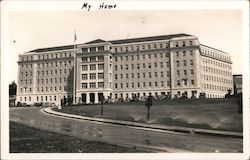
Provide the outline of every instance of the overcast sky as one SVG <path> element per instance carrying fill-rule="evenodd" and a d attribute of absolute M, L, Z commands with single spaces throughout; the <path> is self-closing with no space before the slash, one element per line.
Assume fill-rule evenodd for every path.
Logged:
<path fill-rule="evenodd" d="M 141 10 L 139 11 L 92 11 L 88 12 L 78 11 L 67 11 L 63 12 L 59 11 L 19 11 L 11 12 L 9 17 L 10 33 L 10 56 L 9 60 L 10 69 L 9 73 L 11 73 L 9 81 L 10 82 L 14 80 L 17 81 L 17 58 L 19 54 L 38 48 L 49 47 L 73 44 L 74 36 L 74 29 L 76 29 L 77 37 L 77 43 L 83 43 L 97 39 L 111 40 L 129 38 L 152 36 L 172 34 L 183 33 L 194 35 L 199 38 L 200 43 L 219 49 L 228 53 L 232 56 L 233 66 L 233 74 L 242 74 L 242 21 L 240 10 L 171 10 L 145 11 Z"/>

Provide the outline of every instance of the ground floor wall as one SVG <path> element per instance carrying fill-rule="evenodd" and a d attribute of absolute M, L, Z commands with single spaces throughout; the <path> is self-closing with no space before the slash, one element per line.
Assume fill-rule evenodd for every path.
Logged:
<path fill-rule="evenodd" d="M 20 94 L 16 96 L 16 105 L 19 102 L 28 104 L 29 105 L 33 105 L 35 103 L 41 103 L 39 102 L 47 103 L 45 102 L 51 103 L 55 103 L 56 105 L 61 104 L 61 101 L 66 99 L 67 100 L 72 99 L 73 95 L 72 91 L 71 93 L 66 92 L 62 92 L 60 93 L 51 93 L 35 94 Z"/>

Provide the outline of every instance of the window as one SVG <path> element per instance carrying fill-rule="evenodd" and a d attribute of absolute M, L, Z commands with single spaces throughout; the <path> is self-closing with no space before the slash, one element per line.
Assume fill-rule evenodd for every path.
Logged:
<path fill-rule="evenodd" d="M 120 74 L 120 78 L 123 79 L 123 74 Z"/>
<path fill-rule="evenodd" d="M 160 62 L 160 67 L 163 68 L 163 62 Z"/>
<path fill-rule="evenodd" d="M 82 74 L 82 80 L 87 80 L 88 78 L 88 74 Z"/>
<path fill-rule="evenodd" d="M 194 71 L 195 70 L 191 69 L 191 75 L 194 75 Z"/>
<path fill-rule="evenodd" d="M 154 62 L 154 67 L 157 68 L 157 62 Z"/>
<path fill-rule="evenodd" d="M 151 59 L 151 55 L 149 54 L 148 53 L 148 58 Z"/>
<path fill-rule="evenodd" d="M 161 87 L 165 86 L 164 85 L 164 82 L 162 80 L 161 82 Z"/>
<path fill-rule="evenodd" d="M 151 68 L 151 63 L 148 63 L 148 68 Z"/>
<path fill-rule="evenodd" d="M 98 64 L 98 70 L 103 70 L 104 68 L 104 64 Z"/>
<path fill-rule="evenodd" d="M 180 75 L 180 71 L 178 69 L 177 71 L 177 75 Z"/>
<path fill-rule="evenodd" d="M 164 77 L 163 72 L 161 72 L 161 77 Z"/>
<path fill-rule="evenodd" d="M 187 75 L 187 70 L 184 70 L 184 75 Z"/>
<path fill-rule="evenodd" d="M 117 88 L 117 83 L 115 83 L 115 88 Z"/>
<path fill-rule="evenodd" d="M 96 57 L 94 56 L 89 58 L 91 62 L 92 62 L 96 61 Z"/>
<path fill-rule="evenodd" d="M 145 68 L 145 63 L 143 63 L 143 68 Z"/>
<path fill-rule="evenodd" d="M 98 82 L 98 88 L 104 88 L 104 82 Z"/>
<path fill-rule="evenodd" d="M 82 71 L 87 71 L 88 69 L 88 65 L 82 65 Z"/>
<path fill-rule="evenodd" d="M 123 70 L 123 65 L 120 65 L 120 69 Z"/>
<path fill-rule="evenodd" d="M 177 86 L 180 86 L 180 80 L 177 80 Z"/>
<path fill-rule="evenodd" d="M 149 74 L 149 78 L 151 78 L 151 72 L 147 73 Z"/>
<path fill-rule="evenodd" d="M 123 88 L 123 83 L 120 83 L 120 88 Z"/>
<path fill-rule="evenodd" d="M 137 69 L 140 69 L 140 64 L 137 64 Z"/>
<path fill-rule="evenodd" d="M 151 87 L 152 85 L 150 81 L 148 86 Z"/>
<path fill-rule="evenodd" d="M 94 82 L 90 82 L 92 83 L 88 83 L 90 84 L 90 88 L 96 88 L 96 83 Z"/>
<path fill-rule="evenodd" d="M 179 65 L 179 61 L 176 61 L 176 66 L 179 67 L 180 63 Z"/>
<path fill-rule="evenodd" d="M 158 86 L 158 82 L 155 82 L 155 87 L 157 87 Z"/>
<path fill-rule="evenodd" d="M 184 81 L 184 85 L 187 85 L 187 79 L 182 80 Z"/>
<path fill-rule="evenodd" d="M 128 70 L 128 64 L 124 65 L 126 66 L 126 70 Z"/>
<path fill-rule="evenodd" d="M 90 64 L 90 70 L 96 70 L 96 64 Z"/>
<path fill-rule="evenodd" d="M 183 60 L 183 65 L 186 66 L 186 60 Z"/>
<path fill-rule="evenodd" d="M 194 80 L 191 80 L 191 84 L 194 85 Z"/>
<path fill-rule="evenodd" d="M 117 72 L 117 65 L 115 65 L 115 69 Z"/>
<path fill-rule="evenodd" d="M 145 55 L 141 55 L 143 56 L 143 59 L 145 59 Z"/>
<path fill-rule="evenodd" d="M 193 60 L 190 60 L 190 65 L 193 65 Z"/>
<path fill-rule="evenodd" d="M 128 74 L 126 74 L 126 78 L 128 78 Z"/>
<path fill-rule="evenodd" d="M 158 76 L 156 71 L 155 73 L 155 77 L 157 77 Z"/>
<path fill-rule="evenodd" d="M 90 73 L 90 79 L 96 79 L 96 73 Z"/>
<path fill-rule="evenodd" d="M 134 64 L 131 64 L 131 68 L 134 69 Z"/>
<path fill-rule="evenodd" d="M 140 60 L 140 55 L 137 55 L 137 60 Z"/>
<path fill-rule="evenodd" d="M 82 62 L 87 62 L 89 60 L 87 59 L 89 58 L 85 57 L 80 58 L 82 59 Z"/>
<path fill-rule="evenodd" d="M 134 56 L 132 54 L 131 59 L 132 60 L 134 60 Z"/>
<path fill-rule="evenodd" d="M 98 73 L 98 79 L 104 79 L 104 74 L 102 73 Z"/>
<path fill-rule="evenodd" d="M 134 78 L 134 73 L 131 73 L 131 77 Z"/>
<path fill-rule="evenodd" d="M 137 78 L 140 78 L 140 73 L 137 73 Z"/>

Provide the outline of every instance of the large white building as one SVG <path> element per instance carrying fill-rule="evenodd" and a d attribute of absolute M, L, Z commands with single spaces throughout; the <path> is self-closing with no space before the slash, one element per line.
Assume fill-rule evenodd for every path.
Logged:
<path fill-rule="evenodd" d="M 53 102 L 58 104 L 62 98 L 70 99 L 74 99 L 76 103 L 98 103 L 102 94 L 107 99 L 113 99 L 140 98 L 150 95 L 154 96 L 167 95 L 174 97 L 179 97 L 184 95 L 189 98 L 194 97 L 198 98 L 201 93 L 205 93 L 207 98 L 220 98 L 224 97 L 228 90 L 233 90 L 232 62 L 228 53 L 200 44 L 198 38 L 195 36 L 184 34 L 169 35 L 139 38 L 128 39 L 107 41 L 99 39 L 83 44 L 37 49 L 20 55 L 18 63 L 19 69 L 18 74 L 17 101 L 29 104 L 36 102 Z"/>

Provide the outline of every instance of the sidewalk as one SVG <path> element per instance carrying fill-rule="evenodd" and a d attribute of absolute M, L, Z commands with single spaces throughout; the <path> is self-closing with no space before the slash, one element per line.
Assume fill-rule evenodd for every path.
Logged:
<path fill-rule="evenodd" d="M 40 110 L 44 112 L 46 112 L 45 113 L 63 117 L 76 119 L 83 120 L 98 122 L 106 123 L 111 124 L 121 125 L 135 127 L 141 127 L 141 128 L 153 130 L 158 131 L 170 131 L 178 133 L 198 134 L 204 134 L 218 136 L 225 136 L 237 138 L 243 138 L 243 134 L 238 132 L 223 131 L 217 130 L 202 129 L 192 128 L 183 127 L 175 126 L 170 126 L 155 124 L 150 124 L 135 122 L 124 121 L 118 120 L 107 119 L 90 117 L 75 115 L 59 112 L 52 110 L 52 108 L 44 108 Z"/>

